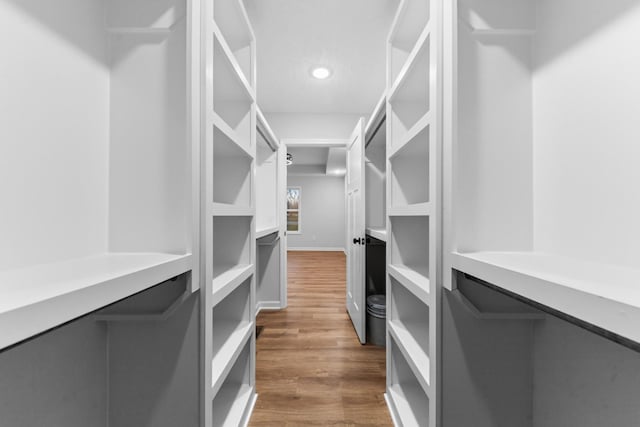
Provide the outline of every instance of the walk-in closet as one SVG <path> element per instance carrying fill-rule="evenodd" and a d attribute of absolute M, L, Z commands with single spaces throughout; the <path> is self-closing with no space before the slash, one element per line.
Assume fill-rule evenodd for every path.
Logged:
<path fill-rule="evenodd" d="M 445 127 L 445 215 L 442 338 L 442 419 L 445 426 L 634 426 L 639 422 L 640 373 L 637 273 L 639 268 L 637 247 L 639 202 L 637 157 L 639 132 L 632 117 L 638 106 L 640 60 L 632 52 L 640 30 L 640 3 L 627 1 L 497 1 L 461 0 L 447 6 L 445 17 L 445 109 L 450 127 Z"/>
<path fill-rule="evenodd" d="M 242 427 L 320 425 L 423 427 L 636 427 L 640 426 L 640 227 L 640 135 L 634 115 L 640 110 L 640 0 L 0 0 L 0 115 L 0 427 Z M 298 191 L 292 204 L 286 194 Z"/>

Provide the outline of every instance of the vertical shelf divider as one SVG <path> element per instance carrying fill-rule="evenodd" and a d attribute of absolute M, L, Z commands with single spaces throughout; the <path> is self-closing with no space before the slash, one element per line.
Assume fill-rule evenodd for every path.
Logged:
<path fill-rule="evenodd" d="M 202 326 L 203 362 L 202 425 L 215 427 L 245 425 L 250 417 L 257 397 L 255 390 L 255 354 L 256 256 L 255 181 L 256 153 L 255 38 L 242 2 L 234 0 L 206 0 L 202 16 L 204 45 L 203 56 L 204 117 L 203 122 L 203 181 L 204 194 L 202 203 L 204 238 L 203 246 L 204 280 Z"/>
<path fill-rule="evenodd" d="M 440 414 L 438 398 L 440 394 L 439 367 L 440 338 L 439 323 L 441 274 L 440 269 L 440 174 L 441 160 L 440 109 L 441 93 L 440 0 L 402 0 L 388 38 L 387 59 L 387 91 L 390 95 L 387 100 L 386 198 L 387 268 L 386 286 L 387 306 L 387 384 L 385 397 L 393 420 L 398 425 L 415 425 L 434 427 L 439 424 Z"/>

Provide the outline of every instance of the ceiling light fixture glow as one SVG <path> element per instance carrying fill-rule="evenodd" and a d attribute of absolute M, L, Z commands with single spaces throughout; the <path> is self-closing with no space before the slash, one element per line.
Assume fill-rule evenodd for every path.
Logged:
<path fill-rule="evenodd" d="M 313 69 L 311 73 L 313 77 L 317 79 L 322 80 L 326 79 L 331 76 L 331 70 L 325 67 L 317 67 Z"/>

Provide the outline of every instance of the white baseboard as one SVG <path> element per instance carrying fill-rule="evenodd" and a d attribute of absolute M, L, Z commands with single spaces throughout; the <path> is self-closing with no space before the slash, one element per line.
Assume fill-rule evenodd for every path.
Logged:
<path fill-rule="evenodd" d="M 280 301 L 261 301 L 257 303 L 256 308 L 256 315 L 257 315 L 263 310 L 267 311 L 268 310 L 279 310 L 283 309 L 283 308 Z"/>
<path fill-rule="evenodd" d="M 330 251 L 345 252 L 345 249 L 341 247 L 292 247 L 290 246 L 286 249 L 289 251 Z"/>

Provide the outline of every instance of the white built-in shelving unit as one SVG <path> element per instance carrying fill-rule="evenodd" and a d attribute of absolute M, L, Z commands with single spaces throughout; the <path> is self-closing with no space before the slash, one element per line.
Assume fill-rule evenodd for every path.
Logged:
<path fill-rule="evenodd" d="M 256 172 L 256 312 L 266 309 L 272 310 L 285 308 L 287 303 L 286 292 L 286 255 L 285 222 L 286 212 L 283 201 L 286 190 L 286 148 L 277 137 L 259 108 L 257 113 Z"/>
<path fill-rule="evenodd" d="M 365 126 L 365 224 L 366 234 L 386 243 L 386 207 L 386 166 L 387 161 L 386 154 L 386 92 L 379 101 Z"/>
<path fill-rule="evenodd" d="M 451 300 L 451 327 L 445 325 L 445 334 L 453 334 L 446 342 L 462 344 L 445 350 L 450 369 L 443 380 L 467 412 L 448 406 L 443 410 L 452 425 L 561 425 L 566 426 L 635 425 L 639 416 L 628 396 L 638 396 L 640 289 L 637 284 L 640 234 L 639 219 L 638 129 L 631 111 L 637 111 L 639 62 L 637 56 L 629 56 L 639 35 L 639 8 L 624 1 L 506 1 L 460 0 L 445 5 L 446 78 L 445 83 L 445 211 L 449 213 L 445 226 L 443 284 L 455 294 L 489 286 L 493 291 L 484 298 L 493 302 L 503 292 L 549 313 L 546 321 L 518 327 L 507 321 L 470 321 L 455 301 Z M 495 350 L 472 348 L 473 336 L 491 340 L 500 335 L 501 343 Z M 491 419 L 483 412 L 486 407 L 512 408 L 494 412 Z M 493 382 L 479 380 L 477 372 L 492 375 Z M 465 363 L 454 353 L 467 351 Z"/>
<path fill-rule="evenodd" d="M 59 3 L 37 2 L 4 2 L 0 7 L 0 22 L 9 35 L 0 42 L 6 61 L 0 76 L 5 83 L 0 108 L 2 116 L 0 156 L 2 206 L 0 218 L 0 357 L 2 423 L 8 425 L 176 425 L 195 426 L 199 391 L 198 368 L 185 362 L 198 355 L 197 293 L 200 283 L 199 251 L 200 201 L 200 40 L 199 3 L 189 0 L 148 1 L 94 0 Z M 155 351 L 172 357 L 175 365 L 167 366 L 152 357 Z"/>
<path fill-rule="evenodd" d="M 255 345 L 256 255 L 256 185 L 255 181 L 256 155 L 255 44 L 255 37 L 242 2 L 237 0 L 207 0 L 203 15 L 204 37 L 206 41 L 204 52 L 205 66 L 204 93 L 205 99 L 203 175 L 204 179 L 204 262 L 205 280 L 203 324 L 204 362 L 203 425 L 216 427 L 245 425 L 249 418 L 257 396 L 255 392 Z"/>
<path fill-rule="evenodd" d="M 439 58 L 439 1 L 402 0 L 400 4 L 388 40 L 387 63 L 387 126 L 386 165 L 387 261 L 387 402 L 396 425 L 436 427 L 439 421 L 438 386 L 439 299 L 438 284 L 440 275 L 438 266 L 439 234 L 439 139 L 437 131 L 439 112 L 438 100 Z"/>

